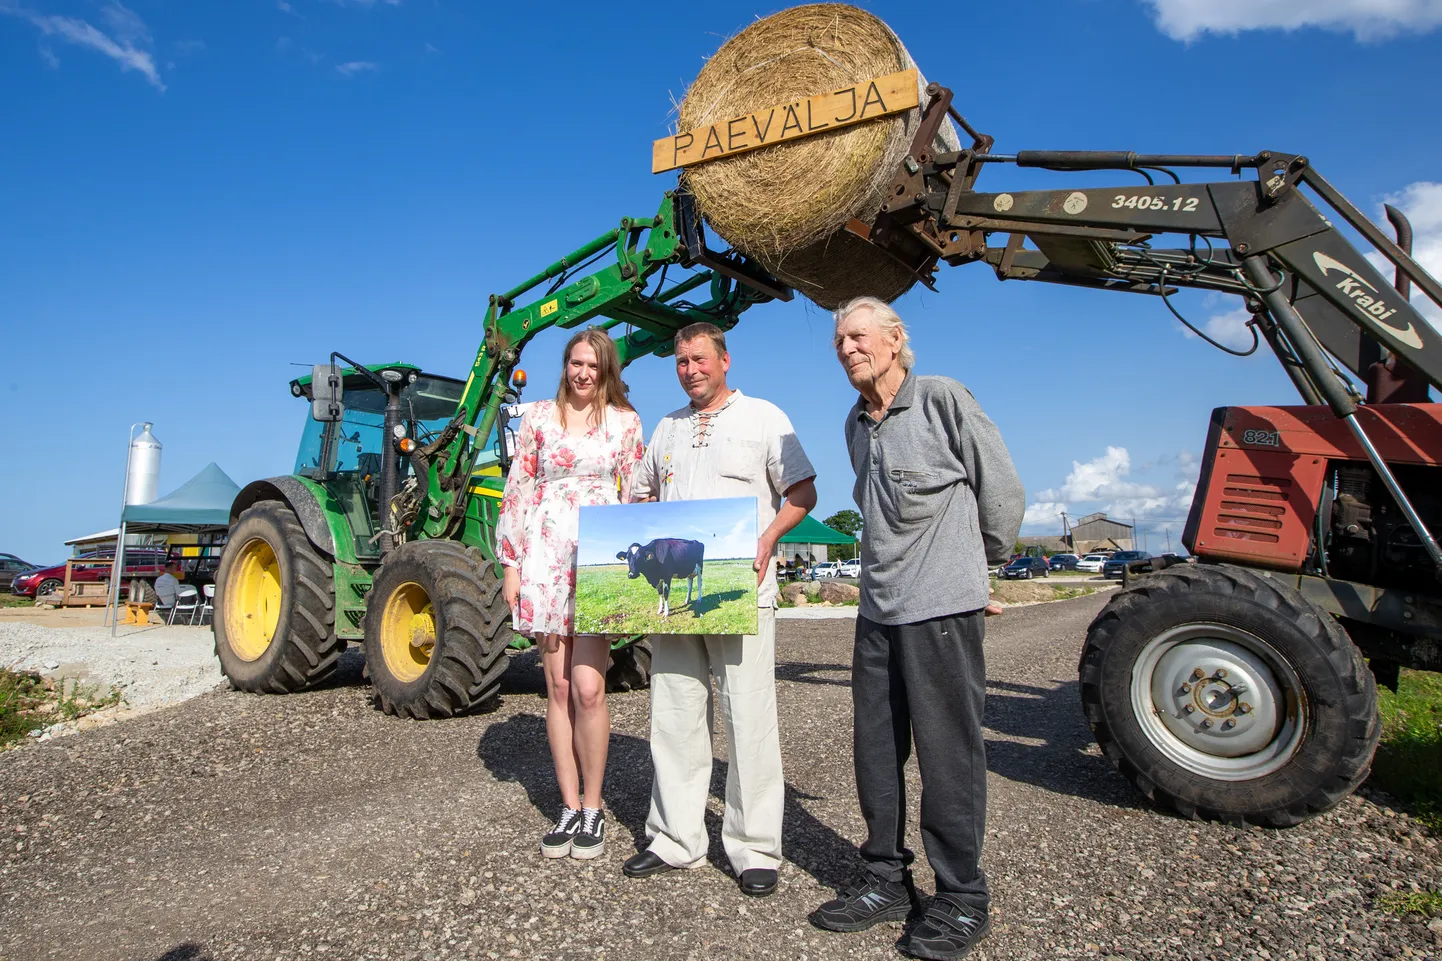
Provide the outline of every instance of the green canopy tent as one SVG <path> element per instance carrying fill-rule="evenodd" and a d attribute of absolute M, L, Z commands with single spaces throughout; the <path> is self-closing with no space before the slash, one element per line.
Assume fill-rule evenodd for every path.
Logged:
<path fill-rule="evenodd" d="M 796 527 L 781 537 L 778 543 L 778 556 L 783 560 L 788 560 L 796 553 L 803 553 L 802 546 L 809 562 L 813 561 L 811 548 L 834 545 L 853 545 L 857 543 L 856 537 L 835 530 L 808 514 Z"/>
<path fill-rule="evenodd" d="M 109 603 L 106 616 L 111 616 L 112 635 L 115 635 L 120 579 L 118 572 L 123 570 L 126 534 L 147 532 L 196 533 L 227 529 L 229 522 L 230 506 L 241 489 L 216 463 L 212 462 L 193 477 L 166 496 L 147 504 L 131 504 L 123 508 Z"/>

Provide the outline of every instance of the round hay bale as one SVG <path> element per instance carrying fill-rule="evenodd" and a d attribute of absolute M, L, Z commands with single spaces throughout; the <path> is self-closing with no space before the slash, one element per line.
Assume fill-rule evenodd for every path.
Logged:
<path fill-rule="evenodd" d="M 885 190 L 910 146 L 921 110 L 914 110 L 691 167 L 680 175 L 710 226 L 736 249 L 751 256 L 820 305 L 833 308 L 846 298 L 837 291 L 847 290 L 892 300 L 915 283 L 910 273 L 878 249 L 839 229 L 854 218 L 870 223 L 882 203 Z M 851 5 L 830 3 L 794 7 L 757 21 L 724 43 L 701 71 L 679 107 L 679 129 L 688 130 L 776 105 L 788 103 L 916 66 L 899 39 L 880 19 Z M 949 120 L 943 122 L 936 149 L 956 150 L 960 142 Z"/>
<path fill-rule="evenodd" d="M 873 296 L 889 303 L 908 291 L 918 281 L 910 270 L 884 252 L 846 230 L 840 230 L 821 240 L 778 258 L 763 256 L 757 258 L 772 274 L 821 307 L 833 311 L 847 301 L 859 296 Z"/>

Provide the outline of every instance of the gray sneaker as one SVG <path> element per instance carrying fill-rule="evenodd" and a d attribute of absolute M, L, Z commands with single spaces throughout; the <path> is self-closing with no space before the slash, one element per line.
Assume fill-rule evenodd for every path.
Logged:
<path fill-rule="evenodd" d="M 582 825 L 582 811 L 566 807 L 555 825 L 543 838 L 541 844 L 541 853 L 548 858 L 564 858 L 572 853 L 573 843 Z"/>
<path fill-rule="evenodd" d="M 575 835 L 571 845 L 570 854 L 572 858 L 585 860 L 596 858 L 604 852 L 605 842 L 605 817 L 603 811 L 599 809 L 583 808 L 581 812 L 580 828 Z"/>

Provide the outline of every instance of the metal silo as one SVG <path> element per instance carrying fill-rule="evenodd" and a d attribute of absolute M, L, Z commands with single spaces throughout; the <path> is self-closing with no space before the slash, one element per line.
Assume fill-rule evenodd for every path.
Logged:
<path fill-rule="evenodd" d="M 141 505 L 153 502 L 158 497 L 158 485 L 161 463 L 162 445 L 151 432 L 152 423 L 146 421 L 140 434 L 131 441 L 124 504 L 129 505 Z"/>

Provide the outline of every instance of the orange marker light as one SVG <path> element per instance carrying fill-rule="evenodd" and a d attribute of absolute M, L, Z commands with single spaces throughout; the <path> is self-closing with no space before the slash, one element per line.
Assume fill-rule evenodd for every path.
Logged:
<path fill-rule="evenodd" d="M 407 437 L 399 440 L 397 446 L 401 453 L 409 455 L 414 450 L 416 446 L 413 439 Z"/>
<path fill-rule="evenodd" d="M 524 388 L 527 383 L 527 373 L 522 369 L 518 369 L 513 372 L 512 382 L 515 387 L 520 388 Z"/>

